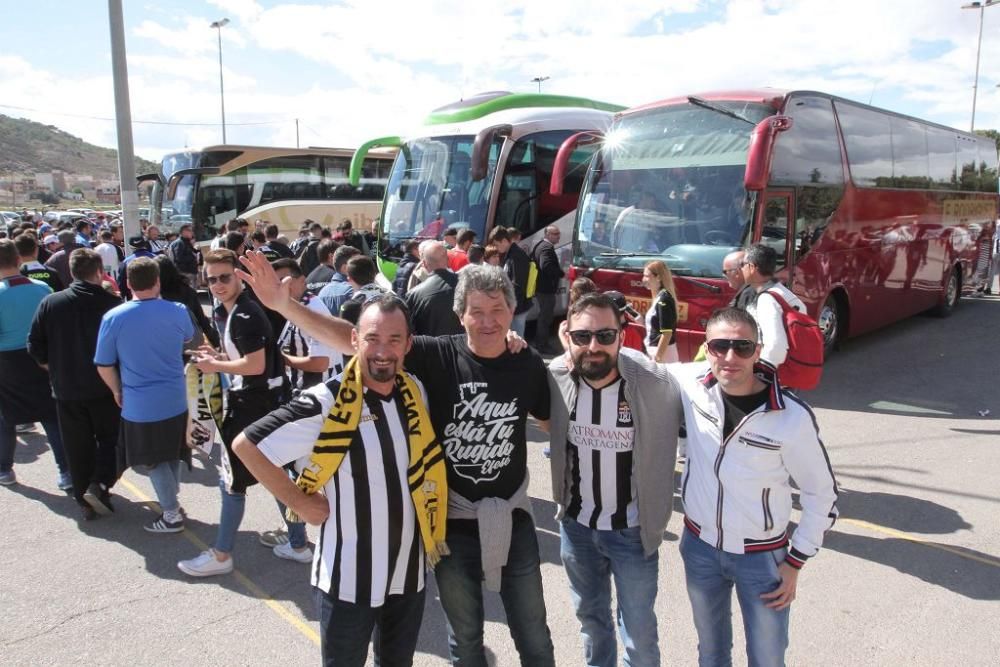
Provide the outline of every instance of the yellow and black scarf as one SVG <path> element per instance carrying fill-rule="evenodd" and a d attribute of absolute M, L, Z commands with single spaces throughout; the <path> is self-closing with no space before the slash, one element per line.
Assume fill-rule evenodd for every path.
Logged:
<path fill-rule="evenodd" d="M 407 425 L 409 458 L 408 465 L 408 483 L 428 561 L 432 566 L 449 553 L 445 543 L 447 506 L 447 481 L 442 448 L 433 430 L 427 411 L 416 383 L 406 373 L 397 373 L 395 384 L 404 403 Z M 309 466 L 301 472 L 296 482 L 297 486 L 310 496 L 320 490 L 336 472 L 349 450 L 359 425 L 363 406 L 363 390 L 359 362 L 356 356 L 347 365 L 335 400 L 325 419 L 319 436 L 313 447 Z M 288 509 L 287 517 L 291 522 L 300 520 Z"/>

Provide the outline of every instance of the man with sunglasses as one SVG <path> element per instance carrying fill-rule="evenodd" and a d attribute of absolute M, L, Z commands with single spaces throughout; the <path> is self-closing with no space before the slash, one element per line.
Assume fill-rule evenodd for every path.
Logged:
<path fill-rule="evenodd" d="M 664 491 L 672 487 L 678 433 L 682 415 L 677 384 L 665 369 L 642 354 L 621 353 L 624 338 L 616 305 L 610 295 L 590 292 L 571 304 L 563 339 L 572 359 L 571 365 L 563 355 L 549 364 L 551 396 L 550 442 L 553 497 L 559 509 L 562 556 L 583 638 L 586 665 L 611 667 L 617 664 L 617 644 L 611 610 L 611 580 L 615 583 L 619 614 L 618 628 L 627 657 L 626 664 L 646 666 L 661 664 L 655 610 L 658 576 L 658 549 L 672 509 L 672 496 Z"/>
<path fill-rule="evenodd" d="M 816 554 L 838 514 L 836 482 L 812 412 L 802 400 L 780 388 L 774 368 L 761 362 L 760 332 L 753 317 L 738 308 L 725 308 L 712 315 L 706 324 L 708 371 L 700 364 L 677 365 L 670 369 L 680 381 L 687 433 L 687 459 L 681 485 L 685 527 L 680 547 L 699 643 L 699 665 L 730 665 L 732 644 L 731 597 L 735 585 L 744 621 L 750 665 L 782 665 L 788 642 L 789 607 L 795 598 L 798 574 L 807 559 Z M 788 526 L 792 505 L 792 479 L 798 487 L 802 514 L 797 527 L 789 536 Z"/>
<path fill-rule="evenodd" d="M 221 353 L 205 345 L 192 360 L 203 373 L 225 373 L 230 380 L 226 396 L 226 411 L 221 430 L 222 441 L 220 486 L 221 496 L 221 514 L 216 538 L 212 547 L 198 556 L 178 563 L 178 568 L 188 576 L 203 577 L 232 573 L 235 539 L 244 514 L 247 488 L 258 483 L 239 458 L 233 455 L 232 447 L 235 437 L 248 426 L 278 407 L 285 383 L 283 368 L 271 323 L 264 311 L 243 288 L 242 280 L 235 274 L 237 259 L 232 250 L 220 249 L 208 253 L 204 258 L 206 279 L 210 290 L 219 303 L 214 312 L 214 318 L 222 343 Z"/>

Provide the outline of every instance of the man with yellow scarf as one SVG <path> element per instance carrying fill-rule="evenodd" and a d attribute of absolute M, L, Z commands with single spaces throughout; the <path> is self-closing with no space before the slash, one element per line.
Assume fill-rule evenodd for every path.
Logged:
<path fill-rule="evenodd" d="M 312 571 L 321 629 L 323 662 L 327 665 L 364 666 L 374 629 L 376 661 L 381 665 L 412 665 L 424 607 L 425 562 L 433 567 L 448 552 L 444 541 L 448 498 L 443 453 L 426 410 L 426 394 L 421 382 L 401 369 L 412 343 L 407 306 L 392 293 L 367 300 L 351 337 L 355 355 L 341 375 L 302 392 L 297 398 L 247 428 L 235 441 L 234 450 L 257 479 L 297 516 L 311 524 L 322 524 Z M 294 462 L 299 478 L 293 483 L 281 466 Z"/>

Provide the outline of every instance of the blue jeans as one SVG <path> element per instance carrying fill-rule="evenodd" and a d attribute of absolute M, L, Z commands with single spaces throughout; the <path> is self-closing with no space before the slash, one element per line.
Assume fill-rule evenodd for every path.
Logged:
<path fill-rule="evenodd" d="M 486 667 L 483 639 L 484 618 L 481 553 L 477 522 L 473 520 L 449 520 L 447 526 L 447 541 L 451 553 L 436 566 L 435 573 L 441 601 L 447 620 L 449 648 L 452 664 L 457 667 Z M 502 570 L 500 595 L 503 602 L 509 628 L 522 665 L 545 667 L 554 665 L 554 652 L 546 617 L 537 538 L 533 521 L 525 511 L 515 510 L 512 515 L 512 535 L 507 564 Z"/>
<path fill-rule="evenodd" d="M 180 506 L 178 498 L 181 478 L 181 460 L 162 462 L 154 466 L 145 467 L 161 508 L 165 512 L 177 512 Z"/>
<path fill-rule="evenodd" d="M 0 414 L 0 472 L 8 472 L 13 469 L 17 439 L 16 424 L 8 423 Z M 63 443 L 57 420 L 53 420 L 41 422 L 58 469 L 60 474 L 68 473 L 68 468 L 64 450 Z"/>
<path fill-rule="evenodd" d="M 320 627 L 322 663 L 325 667 L 365 667 L 370 640 L 374 643 L 375 666 L 409 667 L 412 663 L 417 644 L 424 608 L 425 591 L 403 595 L 389 595 L 382 607 L 370 607 L 342 601 L 317 588 L 314 588 Z"/>
<path fill-rule="evenodd" d="M 231 493 L 226 490 L 224 480 L 220 478 L 219 483 L 222 500 L 220 519 L 215 542 L 213 546 L 216 551 L 227 553 L 233 553 L 236 537 L 245 512 L 246 495 L 242 493 Z M 289 536 L 289 543 L 295 548 L 303 548 L 307 543 L 305 523 L 291 523 L 286 520 Z M 278 505 L 284 519 L 284 507 L 279 501 Z"/>
<path fill-rule="evenodd" d="M 593 667 L 614 667 L 617 663 L 617 644 L 611 614 L 611 581 L 613 577 L 617 596 L 617 626 L 626 653 L 624 664 L 630 667 L 660 666 L 660 656 L 655 610 L 658 580 L 658 553 L 645 557 L 639 527 L 616 530 L 594 530 L 567 516 L 561 523 L 561 557 L 570 585 L 571 594 L 581 627 L 586 665 Z"/>
<path fill-rule="evenodd" d="M 732 637 L 731 604 L 732 590 L 735 586 L 744 621 L 749 667 L 771 667 L 784 665 L 784 655 L 788 645 L 789 607 L 782 610 L 767 609 L 760 595 L 777 589 L 781 581 L 777 568 L 785 558 L 786 549 L 745 554 L 732 554 L 714 548 L 685 529 L 682 536 L 680 550 L 685 569 L 687 588 L 699 641 L 699 667 L 727 667 L 731 665 Z"/>

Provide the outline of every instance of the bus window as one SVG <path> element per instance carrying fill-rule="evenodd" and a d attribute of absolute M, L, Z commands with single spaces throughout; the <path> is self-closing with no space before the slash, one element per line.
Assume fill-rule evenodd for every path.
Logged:
<path fill-rule="evenodd" d="M 979 140 L 980 180 L 980 191 L 994 193 L 998 191 L 998 155 L 996 143 L 991 139 L 985 138 Z"/>
<path fill-rule="evenodd" d="M 941 128 L 928 127 L 926 133 L 928 149 L 929 177 L 932 189 L 945 190 L 955 189 L 957 183 L 956 166 L 956 133 Z"/>
<path fill-rule="evenodd" d="M 773 247 L 777 253 L 777 270 L 783 269 L 786 264 L 787 233 L 788 223 L 789 195 L 779 194 L 778 195 L 768 196 L 763 214 L 763 220 L 760 243 Z"/>
<path fill-rule="evenodd" d="M 783 113 L 793 118 L 792 128 L 778 135 L 775 144 L 771 170 L 771 182 L 778 184 L 799 185 L 842 184 L 844 180 L 841 154 L 832 107 L 829 99 L 819 97 L 803 96 L 790 99 Z"/>
<path fill-rule="evenodd" d="M 843 132 L 852 181 L 859 187 L 892 187 L 893 178 L 892 147 L 889 115 L 837 101 L 836 108 Z"/>
<path fill-rule="evenodd" d="M 893 183 L 896 188 L 929 189 L 928 145 L 924 126 L 913 121 L 897 117 L 891 117 L 893 167 Z"/>
<path fill-rule="evenodd" d="M 973 139 L 962 136 L 958 136 L 957 141 L 957 150 L 958 164 L 960 168 L 960 175 L 959 184 L 961 190 L 970 191 L 975 191 L 979 189 L 978 161 L 978 151 L 977 142 Z"/>

